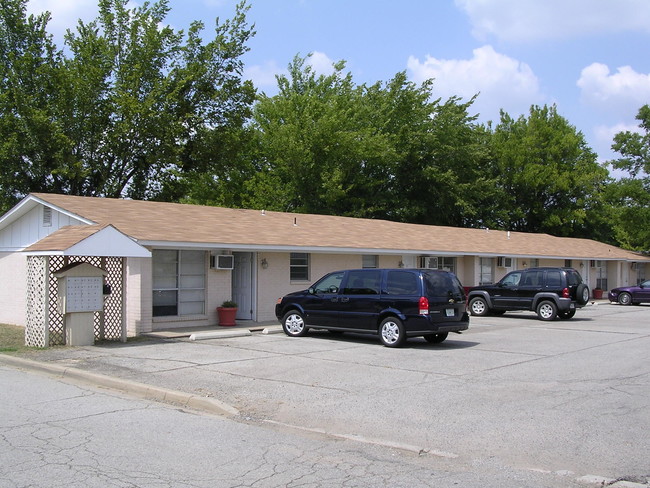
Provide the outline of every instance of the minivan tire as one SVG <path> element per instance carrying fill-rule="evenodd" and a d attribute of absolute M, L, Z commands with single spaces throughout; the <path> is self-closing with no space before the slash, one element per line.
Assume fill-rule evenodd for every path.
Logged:
<path fill-rule="evenodd" d="M 477 316 L 484 316 L 488 314 L 489 308 L 485 299 L 481 297 L 476 297 L 471 299 L 469 303 L 469 308 L 472 315 Z"/>
<path fill-rule="evenodd" d="M 379 327 L 379 336 L 383 345 L 389 347 L 399 347 L 406 341 L 406 335 L 403 323 L 399 318 L 391 316 L 382 320 Z"/>
<path fill-rule="evenodd" d="M 554 320 L 557 316 L 557 307 L 553 301 L 547 300 L 543 300 L 538 304 L 537 309 L 537 314 L 540 319 L 546 321 L 550 321 Z"/>
<path fill-rule="evenodd" d="M 303 336 L 308 332 L 308 328 L 305 324 L 304 318 L 301 313 L 296 310 L 292 310 L 285 314 L 282 320 L 282 326 L 284 331 L 287 336 L 294 337 L 298 337 Z"/>

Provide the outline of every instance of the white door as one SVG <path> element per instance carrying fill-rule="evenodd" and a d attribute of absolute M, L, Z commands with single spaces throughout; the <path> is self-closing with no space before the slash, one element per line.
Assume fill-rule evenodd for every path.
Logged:
<path fill-rule="evenodd" d="M 254 253 L 234 252 L 234 268 L 232 274 L 232 291 L 233 299 L 238 305 L 236 319 L 245 320 L 252 320 L 254 316 L 253 277 L 253 263 Z"/>

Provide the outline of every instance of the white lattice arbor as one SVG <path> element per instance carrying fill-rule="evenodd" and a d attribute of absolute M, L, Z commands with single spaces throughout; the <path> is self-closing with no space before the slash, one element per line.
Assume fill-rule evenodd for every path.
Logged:
<path fill-rule="evenodd" d="M 124 270 L 124 257 L 72 256 L 42 256 L 27 256 L 27 321 L 25 336 L 26 345 L 36 347 L 45 347 L 65 344 L 65 333 L 64 316 L 57 311 L 57 279 L 53 273 L 72 262 L 86 262 L 107 271 L 106 283 L 111 286 L 111 294 L 105 297 L 104 311 L 94 313 L 94 335 L 96 341 L 106 340 L 119 341 L 126 341 L 126 332 L 124 306 L 125 289 Z"/>

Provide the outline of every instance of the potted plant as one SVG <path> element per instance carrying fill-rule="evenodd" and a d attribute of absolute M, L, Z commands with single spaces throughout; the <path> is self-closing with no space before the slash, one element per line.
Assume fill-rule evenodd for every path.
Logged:
<path fill-rule="evenodd" d="M 222 303 L 220 307 L 217 307 L 218 320 L 220 326 L 236 326 L 235 316 L 238 308 L 237 303 L 231 300 L 227 300 Z"/>

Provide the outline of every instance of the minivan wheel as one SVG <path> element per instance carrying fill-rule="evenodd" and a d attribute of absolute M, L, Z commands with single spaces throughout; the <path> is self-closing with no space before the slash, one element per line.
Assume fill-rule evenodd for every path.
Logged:
<path fill-rule="evenodd" d="M 551 321 L 555 319 L 557 315 L 557 308 L 555 304 L 551 301 L 543 301 L 538 304 L 537 310 L 537 314 L 540 319 L 546 321 Z"/>
<path fill-rule="evenodd" d="M 379 327 L 379 334 L 381 342 L 388 347 L 398 347 L 402 345 L 406 338 L 404 327 L 400 319 L 393 317 L 386 317 L 381 323 Z"/>
<path fill-rule="evenodd" d="M 448 332 L 443 332 L 445 333 L 432 334 L 428 334 L 423 336 L 426 341 L 430 343 L 442 343 L 448 336 Z"/>
<path fill-rule="evenodd" d="M 486 315 L 489 311 L 488 305 L 484 298 L 480 297 L 475 297 L 469 301 L 469 306 L 471 314 L 475 316 L 482 316 Z"/>
<path fill-rule="evenodd" d="M 618 303 L 622 305 L 630 305 L 631 303 L 631 296 L 628 292 L 624 292 L 619 295 L 618 299 Z"/>
<path fill-rule="evenodd" d="M 298 337 L 302 336 L 306 334 L 308 330 L 307 326 L 305 324 L 304 319 L 300 312 L 294 310 L 285 314 L 282 320 L 282 326 L 285 334 L 291 337 Z"/>

